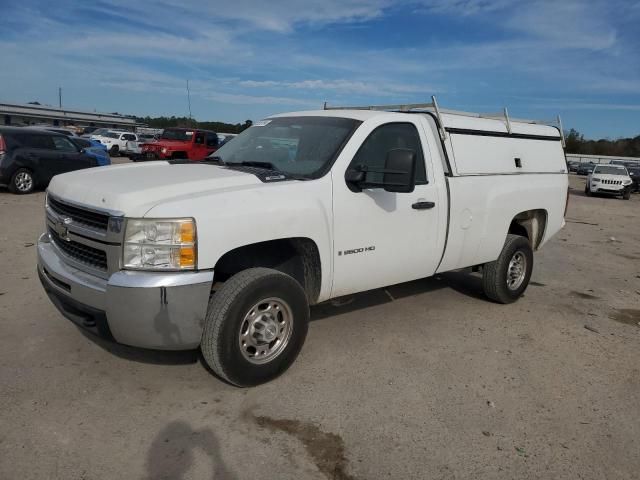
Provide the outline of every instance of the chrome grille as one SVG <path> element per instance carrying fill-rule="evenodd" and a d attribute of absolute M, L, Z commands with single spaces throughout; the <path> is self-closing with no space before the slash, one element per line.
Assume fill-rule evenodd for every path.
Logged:
<path fill-rule="evenodd" d="M 621 185 L 622 183 L 622 181 L 621 180 L 617 180 L 603 179 L 602 182 L 604 184 L 617 185 Z"/>
<path fill-rule="evenodd" d="M 109 220 L 109 216 L 104 214 L 78 207 L 62 202 L 50 196 L 48 196 L 47 202 L 50 209 L 58 215 L 71 218 L 74 223 L 101 231 L 107 231 Z"/>
<path fill-rule="evenodd" d="M 48 231 L 52 242 L 66 255 L 78 262 L 96 269 L 101 270 L 106 272 L 108 268 L 107 255 L 105 251 L 73 241 L 67 241 L 61 238 L 56 231 L 49 227 Z"/>

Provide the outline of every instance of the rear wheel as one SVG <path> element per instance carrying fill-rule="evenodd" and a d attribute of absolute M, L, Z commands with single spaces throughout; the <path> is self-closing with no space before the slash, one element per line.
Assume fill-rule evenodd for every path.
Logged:
<path fill-rule="evenodd" d="M 201 343 L 203 358 L 215 374 L 235 385 L 244 387 L 257 385 L 273 379 L 285 371 L 295 360 L 305 340 L 308 328 L 309 308 L 304 291 L 298 282 L 288 275 L 275 270 L 263 268 L 252 268 L 234 275 L 212 296 L 209 305 Z"/>
<path fill-rule="evenodd" d="M 11 179 L 10 183 L 9 188 L 12 193 L 19 194 L 26 194 L 30 193 L 34 190 L 35 186 L 35 181 L 32 173 L 29 169 L 21 168 L 14 173 Z"/>
<path fill-rule="evenodd" d="M 509 234 L 500 255 L 496 261 L 487 263 L 483 267 L 483 288 L 486 296 L 497 302 L 505 304 L 515 302 L 525 291 L 529 282 L 533 267 L 533 252 L 529 241 L 525 237 Z"/>

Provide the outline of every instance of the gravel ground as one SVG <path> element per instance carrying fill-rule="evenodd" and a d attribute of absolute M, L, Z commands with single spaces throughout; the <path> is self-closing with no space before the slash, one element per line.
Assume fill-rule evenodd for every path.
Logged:
<path fill-rule="evenodd" d="M 640 194 L 629 200 L 584 197 L 584 178 L 571 176 L 572 189 L 566 228 L 537 253 L 533 280 L 524 298 L 512 305 L 496 305 L 483 299 L 478 278 L 458 272 L 361 294 L 344 306 L 322 305 L 314 308 L 307 342 L 295 365 L 278 380 L 253 389 L 237 389 L 218 380 L 203 367 L 196 352 L 174 353 L 147 352 L 106 344 L 85 335 L 59 314 L 46 297 L 37 279 L 34 241 L 43 228 L 43 193 L 20 197 L 0 190 L 0 261 L 3 266 L 0 287 L 0 479 L 211 479 L 383 479 L 540 478 L 637 479 L 640 471 L 640 327 Z"/>

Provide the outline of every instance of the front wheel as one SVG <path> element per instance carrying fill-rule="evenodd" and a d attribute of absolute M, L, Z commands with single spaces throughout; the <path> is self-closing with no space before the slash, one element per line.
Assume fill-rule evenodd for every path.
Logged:
<path fill-rule="evenodd" d="M 21 168 L 14 173 L 9 184 L 9 188 L 12 193 L 19 194 L 27 194 L 33 192 L 35 185 L 35 181 L 32 173 L 29 169 Z"/>
<path fill-rule="evenodd" d="M 110 148 L 109 153 L 112 156 L 118 156 L 119 154 L 119 147 L 118 145 L 114 145 Z"/>
<path fill-rule="evenodd" d="M 483 288 L 486 296 L 495 301 L 504 304 L 513 303 L 523 294 L 527 287 L 530 279 L 533 267 L 533 252 L 529 241 L 525 237 L 509 234 L 498 259 L 483 266 Z"/>
<path fill-rule="evenodd" d="M 624 191 L 622 199 L 623 198 L 625 200 L 630 200 L 631 196 L 631 190 L 632 189 L 628 188 Z"/>
<path fill-rule="evenodd" d="M 285 274 L 275 270 L 264 268 L 252 268 L 234 275 L 213 295 L 209 303 L 201 344 L 203 358 L 215 374 L 235 385 L 243 387 L 252 386 L 270 381 L 288 369 L 298 355 L 306 338 L 309 316 L 309 308 L 305 292 L 297 281 Z"/>
<path fill-rule="evenodd" d="M 592 194 L 592 193 L 588 185 L 585 185 L 585 195 L 587 196 L 591 196 Z"/>

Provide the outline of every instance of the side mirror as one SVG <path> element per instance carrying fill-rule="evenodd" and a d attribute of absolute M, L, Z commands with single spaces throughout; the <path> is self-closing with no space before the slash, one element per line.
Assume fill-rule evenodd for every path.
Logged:
<path fill-rule="evenodd" d="M 357 186 L 365 181 L 365 171 L 357 169 L 348 169 L 345 174 L 345 179 L 347 183 Z"/>
<path fill-rule="evenodd" d="M 385 167 L 383 177 L 383 187 L 386 192 L 409 193 L 414 191 L 415 187 L 416 157 L 415 151 L 407 149 L 395 149 L 388 152 L 385 162 Z"/>

